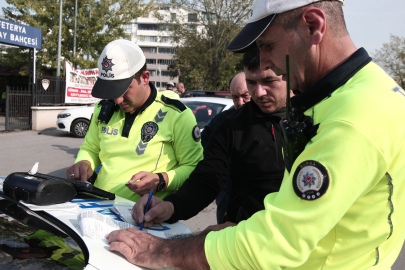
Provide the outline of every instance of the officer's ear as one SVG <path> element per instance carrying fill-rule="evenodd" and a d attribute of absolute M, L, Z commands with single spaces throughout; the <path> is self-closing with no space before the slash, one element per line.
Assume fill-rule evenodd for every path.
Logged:
<path fill-rule="evenodd" d="M 150 84 L 149 83 L 150 74 L 149 71 L 146 70 L 145 72 L 144 70 L 140 77 L 141 84 L 146 85 Z"/>
<path fill-rule="evenodd" d="M 321 9 L 313 7 L 307 7 L 301 15 L 300 19 L 298 22 L 298 26 L 297 28 L 300 35 L 309 45 L 317 45 L 321 42 L 326 30 L 326 15 Z"/>

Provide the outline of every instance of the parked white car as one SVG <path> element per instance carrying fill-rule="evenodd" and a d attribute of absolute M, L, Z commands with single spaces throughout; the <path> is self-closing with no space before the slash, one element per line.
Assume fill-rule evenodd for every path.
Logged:
<path fill-rule="evenodd" d="M 73 107 L 65 110 L 58 114 L 57 119 L 57 130 L 70 133 L 74 136 L 80 138 L 85 137 L 89 127 L 91 117 L 93 113 L 95 104 L 88 106 Z M 192 97 L 188 98 L 182 98 L 179 100 L 191 109 L 196 117 L 197 123 L 202 130 L 208 122 L 217 114 L 232 107 L 233 103 L 231 99 L 212 97 Z"/>
<path fill-rule="evenodd" d="M 70 133 L 75 137 L 82 138 L 86 135 L 90 124 L 90 120 L 94 110 L 95 104 L 87 106 L 73 107 L 65 110 L 59 113 L 57 117 L 57 130 Z"/>
<path fill-rule="evenodd" d="M 180 98 L 179 100 L 192 110 L 196 118 L 198 126 L 203 130 L 206 124 L 219 113 L 226 110 L 230 109 L 234 105 L 232 99 L 215 97 L 192 97 L 188 98 Z"/>

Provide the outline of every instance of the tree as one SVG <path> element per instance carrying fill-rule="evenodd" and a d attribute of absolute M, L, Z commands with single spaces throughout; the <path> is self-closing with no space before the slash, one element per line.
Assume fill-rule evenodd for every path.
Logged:
<path fill-rule="evenodd" d="M 78 3 L 76 37 L 76 57 L 73 59 L 73 49 L 75 14 L 75 0 L 63 1 L 62 16 L 62 29 L 61 56 L 82 68 L 93 68 L 97 66 L 98 57 L 107 43 L 119 38 L 128 38 L 131 33 L 125 32 L 124 26 L 131 23 L 134 18 L 145 15 L 149 10 L 154 1 L 150 1 L 148 4 L 144 4 L 142 0 L 77 0 Z M 22 22 L 33 27 L 42 29 L 42 50 L 37 51 L 37 70 L 38 74 L 44 73 L 51 70 L 55 75 L 57 66 L 58 35 L 59 33 L 59 1 L 51 0 L 5 0 L 11 7 L 3 8 L 4 15 L 7 19 L 18 22 Z M 11 66 L 21 65 L 21 63 L 27 64 L 28 54 L 27 49 L 18 49 L 8 50 L 7 56 L 3 56 L 2 63 Z M 91 54 L 90 60 L 84 59 L 84 55 Z M 23 63 L 15 60 L 20 58 Z M 91 19 L 89 17 L 91 9 Z"/>
<path fill-rule="evenodd" d="M 376 50 L 376 54 L 374 56 L 374 61 L 378 64 L 404 89 L 405 89 L 405 38 L 392 35 L 390 35 L 390 43 L 384 43 L 382 48 L 380 50 Z"/>
<path fill-rule="evenodd" d="M 173 40 L 176 44 L 176 53 L 173 58 L 173 63 L 168 67 L 172 77 L 179 76 L 180 81 L 185 83 L 190 89 L 226 90 L 228 87 L 229 79 L 239 72 L 243 70 L 240 64 L 241 55 L 235 54 L 227 50 L 226 47 L 237 34 L 245 24 L 252 4 L 252 0 L 173 0 L 169 2 L 179 8 L 189 9 L 189 17 L 176 16 L 176 20 L 171 20 L 171 29 L 173 32 Z"/>

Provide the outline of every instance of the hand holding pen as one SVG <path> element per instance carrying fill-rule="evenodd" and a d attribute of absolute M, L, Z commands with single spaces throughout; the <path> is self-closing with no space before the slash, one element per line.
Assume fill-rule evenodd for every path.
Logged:
<path fill-rule="evenodd" d="M 155 196 L 151 197 L 148 209 L 146 210 L 149 199 L 150 194 L 146 194 L 138 200 L 132 209 L 132 217 L 135 222 L 139 224 L 144 222 L 144 227 L 150 228 L 153 223 L 160 223 L 169 219 L 172 215 L 174 211 L 174 207 L 172 203 L 163 200 Z"/>
<path fill-rule="evenodd" d="M 148 200 L 147 203 L 144 214 L 145 216 L 147 212 L 148 212 L 149 208 L 153 193 L 153 190 L 151 190 L 149 194 Z M 140 224 L 140 229 L 142 232 L 142 230 L 144 226 L 145 220 Z"/>

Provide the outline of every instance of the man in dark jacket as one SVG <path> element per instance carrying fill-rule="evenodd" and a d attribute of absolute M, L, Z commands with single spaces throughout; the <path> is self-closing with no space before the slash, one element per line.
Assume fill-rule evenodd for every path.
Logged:
<path fill-rule="evenodd" d="M 246 83 L 246 78 L 244 72 L 241 72 L 232 77 L 229 82 L 229 87 L 232 98 L 234 105 L 233 107 L 218 114 L 206 125 L 201 133 L 201 143 L 204 149 L 205 149 L 210 137 L 217 126 L 226 116 L 232 113 L 237 109 L 241 108 L 245 104 L 251 100 L 251 97 L 248 91 Z M 229 201 L 229 197 L 231 189 L 231 181 L 230 176 L 228 173 L 225 179 L 225 184 L 221 193 L 217 196 L 216 200 L 217 208 L 217 223 L 220 224 L 224 223 L 224 217 L 227 210 L 227 206 Z"/>
<path fill-rule="evenodd" d="M 184 84 L 180 82 L 179 82 L 176 87 L 177 91 L 175 91 L 179 94 L 180 98 L 192 97 L 191 96 L 191 95 L 189 91 L 185 90 Z"/>
<path fill-rule="evenodd" d="M 217 226 L 225 227 L 246 219 L 258 211 L 264 209 L 263 199 L 269 193 L 278 191 L 284 174 L 284 164 L 282 154 L 283 141 L 279 122 L 285 115 L 286 93 L 286 82 L 271 70 L 261 71 L 259 65 L 259 54 L 257 49 L 244 55 L 242 62 L 245 68 L 246 81 L 252 100 L 225 118 L 214 131 L 205 149 L 204 159 L 197 166 L 188 179 L 176 193 L 169 195 L 162 201 L 157 198 L 153 198 L 151 208 L 144 217 L 143 212 L 148 197 L 140 199 L 135 206 L 133 217 L 139 223 L 145 220 L 145 226 L 155 222 L 167 221 L 172 222 L 181 219 L 191 218 L 213 201 L 220 191 L 227 173 L 229 172 L 232 180 L 232 188 L 227 210 L 229 223 Z"/>

